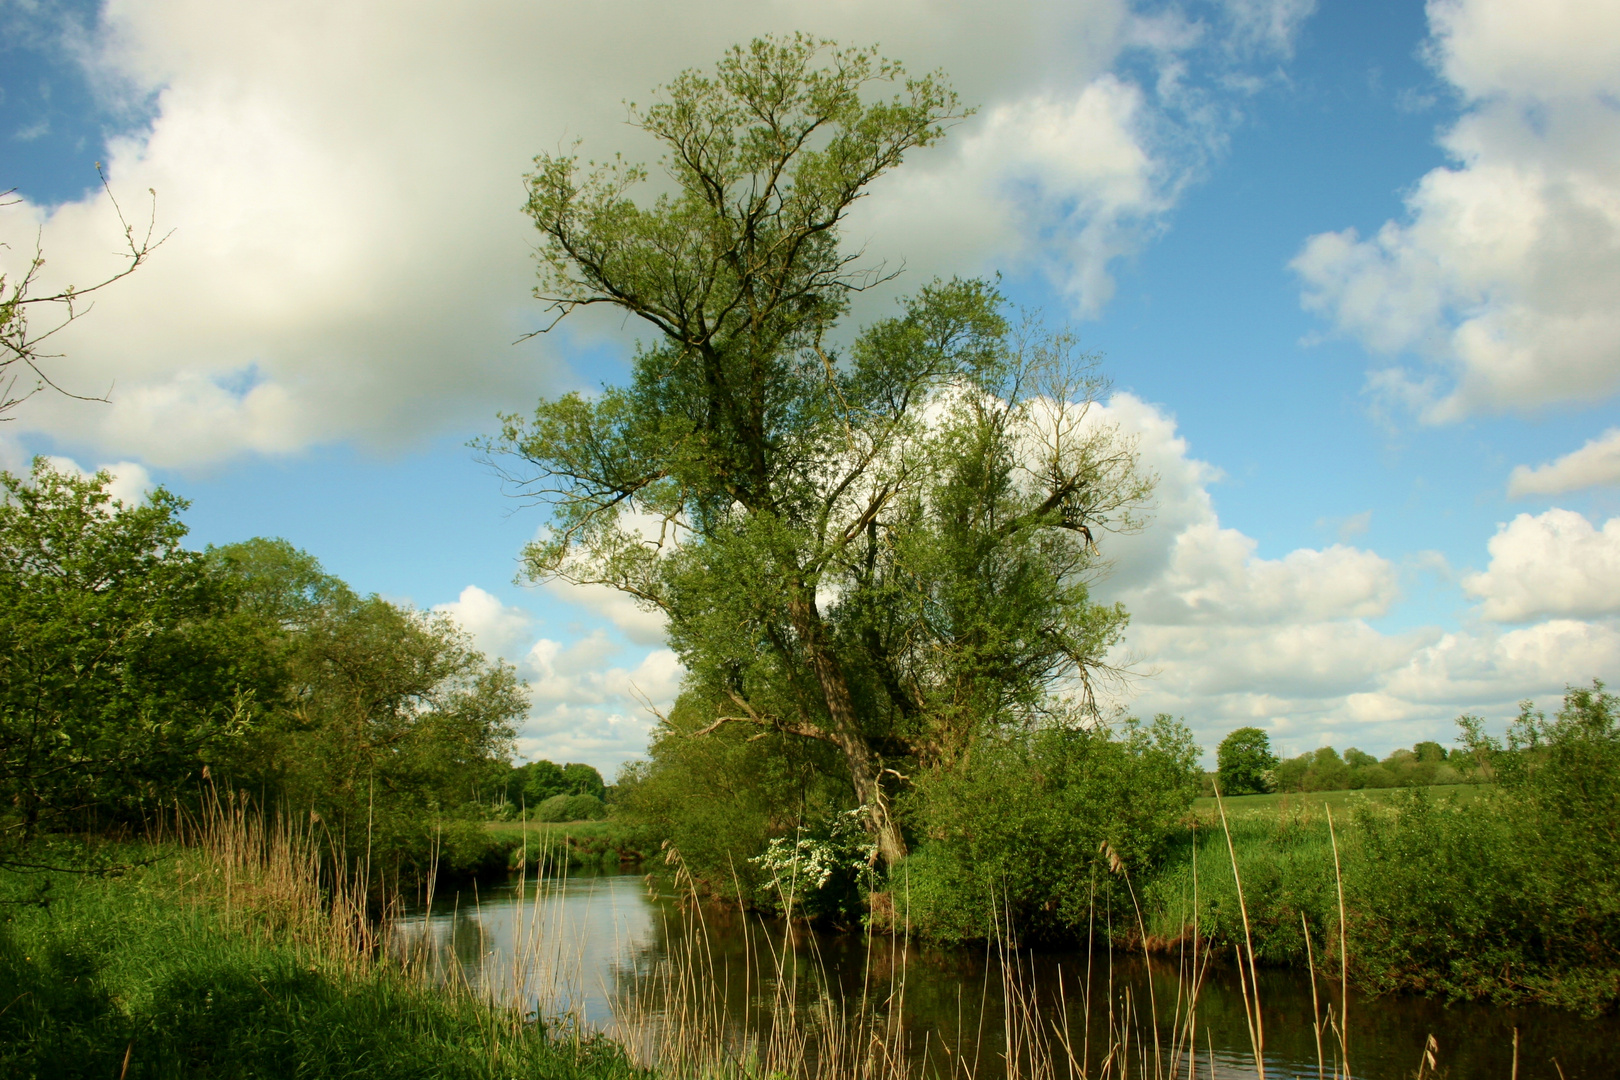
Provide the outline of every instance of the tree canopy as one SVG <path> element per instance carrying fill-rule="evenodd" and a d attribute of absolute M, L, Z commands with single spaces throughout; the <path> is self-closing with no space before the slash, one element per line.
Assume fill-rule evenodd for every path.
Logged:
<path fill-rule="evenodd" d="M 1271 748 L 1268 734 L 1262 729 L 1255 727 L 1244 727 L 1233 730 L 1220 744 L 1217 750 L 1218 780 L 1221 792 L 1227 795 L 1238 795 L 1268 792 L 1272 786 L 1271 772 L 1278 767 L 1279 760 Z"/>
<path fill-rule="evenodd" d="M 834 746 L 886 863 L 907 850 L 889 805 L 906 771 L 956 761 L 986 729 L 1046 721 L 1069 711 L 1050 691 L 1070 679 L 1084 687 L 1125 624 L 1123 609 L 1091 603 L 1087 584 L 1102 567 L 1093 530 L 1134 528 L 1153 481 L 1138 470 L 1134 445 L 1088 411 L 1106 385 L 1071 337 L 1008 318 L 1006 301 L 985 281 L 933 282 L 841 350 L 832 337 L 852 294 L 884 276 L 840 248 L 839 225 L 872 183 L 964 113 L 940 76 L 910 77 L 892 60 L 800 36 L 732 48 L 712 74 L 685 72 L 631 120 L 663 143 L 671 192 L 637 201 L 647 170 L 620 160 L 582 165 L 574 155 L 540 155 L 528 180 L 528 211 L 540 233 L 541 296 L 559 313 L 602 303 L 636 316 L 653 334 L 637 351 L 629 384 L 541 402 L 531 417 L 503 416 L 500 435 L 482 444 L 526 493 L 550 505 L 550 528 L 523 553 L 529 578 L 611 586 L 664 615 L 697 703 L 712 718 L 696 734 L 733 722 Z"/>
<path fill-rule="evenodd" d="M 511 667 L 488 663 L 449 620 L 358 594 L 285 540 L 257 539 L 200 552 L 185 548 L 184 501 L 160 487 L 135 504 L 113 498 L 108 473 L 80 476 L 38 459 L 27 478 L 0 472 L 0 863 L 42 833 L 102 823 L 143 821 L 161 806 L 195 805 L 207 784 L 244 792 L 321 823 L 337 853 L 375 854 L 378 869 L 409 860 L 425 866 L 444 826 L 491 797 L 507 771 L 513 725 L 528 703 Z"/>

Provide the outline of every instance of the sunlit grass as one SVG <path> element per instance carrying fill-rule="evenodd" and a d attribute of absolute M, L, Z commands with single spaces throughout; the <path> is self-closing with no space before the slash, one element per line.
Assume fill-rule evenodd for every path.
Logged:
<path fill-rule="evenodd" d="M 1341 821 L 1346 821 L 1357 806 L 1388 803 L 1406 789 L 1400 788 L 1357 789 L 1299 793 L 1279 793 L 1226 797 L 1225 802 L 1228 816 L 1234 820 L 1258 814 L 1294 812 L 1303 807 L 1319 810 L 1326 804 Z M 1491 794 L 1496 788 L 1489 784 L 1434 785 L 1425 789 L 1436 800 L 1454 796 L 1464 802 Z M 1213 820 L 1216 813 L 1216 800 L 1212 797 L 1201 797 L 1194 800 L 1193 809 L 1195 813 Z"/>

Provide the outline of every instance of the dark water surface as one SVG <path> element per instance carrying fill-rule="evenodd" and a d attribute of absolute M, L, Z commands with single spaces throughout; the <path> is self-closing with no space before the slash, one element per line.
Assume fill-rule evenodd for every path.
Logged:
<path fill-rule="evenodd" d="M 572 1016 L 585 1026 L 622 1034 L 626 1017 L 667 1014 L 672 993 L 659 975 L 672 957 L 697 974 L 729 1031 L 744 1039 L 765 1025 L 772 1002 L 794 1001 L 810 1016 L 817 1001 L 836 1001 L 839 1013 L 881 1015 L 895 1024 L 911 1060 L 945 1076 L 1002 1080 L 1006 1075 L 1006 1014 L 1031 1004 L 1060 1063 L 1055 1080 L 1069 1080 L 1071 1058 L 1095 1076 L 1110 1044 L 1130 1057 L 1129 1075 L 1169 1075 L 1172 1046 L 1185 1027 L 1190 982 L 1174 957 L 1141 958 L 1103 950 L 1000 954 L 996 950 L 927 948 L 890 936 L 809 932 L 731 910 L 686 907 L 651 892 L 644 877 L 629 874 L 573 878 L 565 883 L 443 898 L 401 923 L 401 942 L 435 956 L 442 974 L 504 998 L 517 998 L 544 1014 Z M 1515 1030 L 1519 1031 L 1518 1076 L 1524 1080 L 1620 1080 L 1620 1018 L 1589 1019 L 1548 1009 L 1457 1005 L 1404 997 L 1368 998 L 1350 991 L 1349 1058 L 1354 1077 L 1378 1080 L 1413 1077 L 1431 1034 L 1437 1046 L 1438 1078 L 1511 1077 Z M 1343 1015 L 1339 985 L 1319 978 L 1314 1001 L 1308 974 L 1261 968 L 1258 987 L 1267 1077 L 1317 1078 L 1319 1061 L 1313 1016 Z M 1197 1077 L 1254 1077 L 1256 1070 L 1238 970 L 1217 964 L 1203 979 L 1194 1013 Z M 1339 1036 L 1323 1032 L 1324 1076 L 1333 1077 Z"/>

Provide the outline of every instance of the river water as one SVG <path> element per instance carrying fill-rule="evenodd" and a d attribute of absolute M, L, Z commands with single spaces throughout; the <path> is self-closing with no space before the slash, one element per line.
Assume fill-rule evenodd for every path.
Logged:
<path fill-rule="evenodd" d="M 922 947 L 899 936 L 822 933 L 658 894 L 640 875 L 617 874 L 458 893 L 400 921 L 396 940 L 448 979 L 624 1040 L 648 1063 L 672 1051 L 671 1028 L 721 1032 L 732 1053 L 761 1051 L 787 1028 L 845 1032 L 798 1052 L 806 1067 L 875 1039 L 911 1075 L 926 1073 L 963 1080 L 1006 1080 L 1009 1073 L 1072 1080 L 1082 1075 L 1187 1077 L 1256 1077 L 1257 1071 L 1243 984 L 1234 965 L 1208 967 L 1192 1003 L 1191 957 L 1131 957 L 1102 950 L 1058 953 Z M 1433 1063 L 1424 1076 L 1511 1078 L 1517 1029 L 1518 1078 L 1620 1080 L 1620 1018 L 1589 1019 L 1547 1009 L 1442 1004 L 1424 999 L 1363 996 L 1350 991 L 1347 1053 L 1352 1076 L 1372 1079 L 1414 1077 L 1433 1037 Z M 1346 1005 L 1336 984 L 1306 973 L 1260 969 L 1257 989 L 1266 1077 L 1331 1078 L 1342 1052 L 1335 1024 Z"/>

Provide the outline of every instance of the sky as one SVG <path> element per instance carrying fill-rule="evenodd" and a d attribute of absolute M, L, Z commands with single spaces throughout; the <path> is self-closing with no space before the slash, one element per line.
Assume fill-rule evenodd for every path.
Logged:
<path fill-rule="evenodd" d="M 1112 702 L 1133 714 L 1182 716 L 1208 752 L 1236 726 L 1262 726 L 1282 754 L 1350 745 L 1381 755 L 1424 738 L 1452 742 L 1462 712 L 1501 728 L 1524 698 L 1554 708 L 1565 685 L 1620 678 L 1620 6 L 1593 0 L 1205 0 L 1201 2 L 896 0 L 340 2 L 231 5 L 191 0 L 0 0 L 0 187 L 17 189 L 0 216 L 0 272 L 44 251 L 43 284 L 86 283 L 116 265 L 124 218 L 165 238 L 149 262 L 54 339 L 53 378 L 106 404 L 38 395 L 0 424 L 0 465 L 15 471 L 41 453 L 77 469 L 109 468 L 131 498 L 159 483 L 186 498 L 193 544 L 282 535 L 360 590 L 453 615 L 485 651 L 515 663 L 532 695 L 518 754 L 615 768 L 643 751 L 653 718 L 639 702 L 670 703 L 682 676 L 657 619 L 606 591 L 515 582 L 521 546 L 545 526 L 545 509 L 517 502 L 466 444 L 540 398 L 624 379 L 634 327 L 586 316 L 519 343 L 547 317 L 532 296 L 534 231 L 522 212 L 522 175 L 535 154 L 569 147 L 656 163 L 657 148 L 626 122 L 626 104 L 753 35 L 803 30 L 945 72 L 976 113 L 877 184 L 849 220 L 844 242 L 903 274 L 851 314 L 868 321 L 937 275 L 1000 275 L 1006 294 L 1101 355 L 1114 386 L 1099 415 L 1136 439 L 1159 484 L 1147 529 L 1100 538 L 1113 569 L 1094 591 L 1133 615 L 1115 658 L 1135 671 Z"/>

